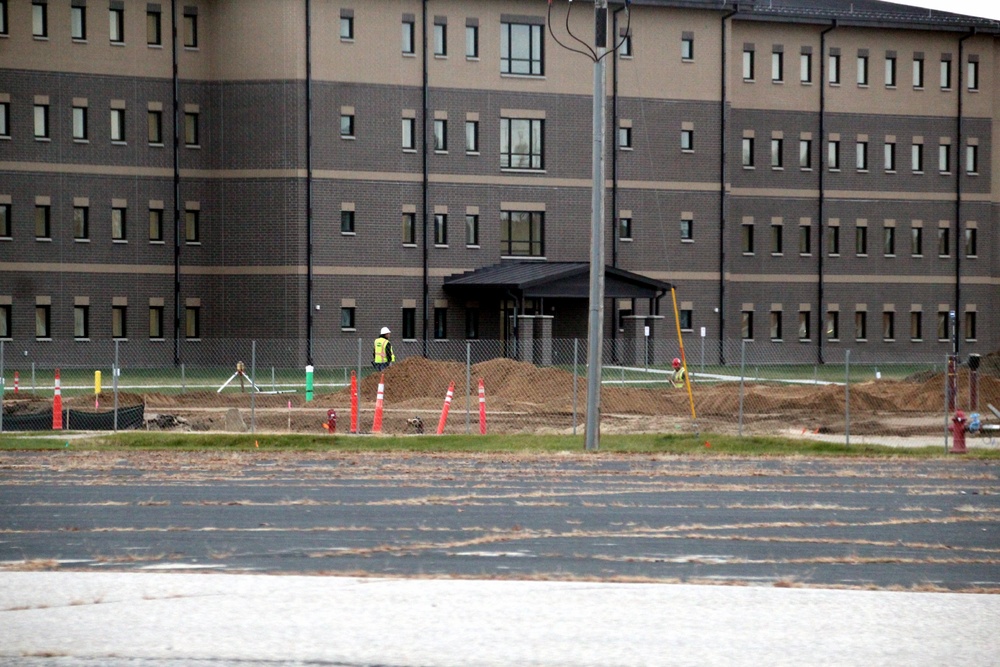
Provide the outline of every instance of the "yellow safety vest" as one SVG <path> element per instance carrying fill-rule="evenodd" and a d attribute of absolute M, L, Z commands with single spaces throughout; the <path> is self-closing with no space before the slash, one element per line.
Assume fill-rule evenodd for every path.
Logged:
<path fill-rule="evenodd" d="M 374 340 L 374 362 L 378 363 L 395 362 L 395 356 L 393 351 L 392 358 L 388 358 L 386 354 L 386 348 L 389 344 L 389 340 L 381 336 Z"/>

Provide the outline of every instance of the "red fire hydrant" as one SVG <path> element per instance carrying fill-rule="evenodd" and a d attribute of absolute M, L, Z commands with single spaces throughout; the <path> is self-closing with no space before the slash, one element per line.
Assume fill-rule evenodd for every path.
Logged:
<path fill-rule="evenodd" d="M 333 409 L 329 409 L 327 412 L 327 420 L 326 427 L 329 433 L 332 434 L 336 432 L 337 418 L 336 411 Z"/>
<path fill-rule="evenodd" d="M 965 436 L 967 429 L 966 417 L 961 410 L 957 410 L 952 420 L 951 429 L 953 440 L 953 444 L 949 452 L 959 454 L 967 452 L 966 447 Z"/>

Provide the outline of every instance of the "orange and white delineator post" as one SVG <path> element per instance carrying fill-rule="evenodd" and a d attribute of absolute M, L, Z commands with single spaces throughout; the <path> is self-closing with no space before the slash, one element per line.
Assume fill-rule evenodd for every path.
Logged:
<path fill-rule="evenodd" d="M 52 428 L 54 430 L 60 430 L 63 428 L 60 372 L 57 368 L 55 372 Z"/>
<path fill-rule="evenodd" d="M 350 432 L 356 434 L 358 427 L 358 392 L 356 372 L 352 370 L 351 375 L 351 383 L 350 387 L 351 395 L 351 405 L 350 428 Z"/>
<path fill-rule="evenodd" d="M 19 389 L 19 372 L 15 370 L 14 375 L 14 392 L 15 396 L 18 393 Z"/>
<path fill-rule="evenodd" d="M 380 434 L 382 431 L 383 407 L 384 399 L 384 373 L 381 374 L 378 386 L 373 425 L 372 432 Z"/>
<path fill-rule="evenodd" d="M 455 384 L 453 380 L 449 385 L 444 402 L 437 429 L 437 435 L 441 435 L 443 432 L 454 394 L 454 388 Z"/>
<path fill-rule="evenodd" d="M 486 412 L 484 380 L 480 377 L 478 386 L 479 408 L 479 429 L 480 435 L 486 435 Z"/>

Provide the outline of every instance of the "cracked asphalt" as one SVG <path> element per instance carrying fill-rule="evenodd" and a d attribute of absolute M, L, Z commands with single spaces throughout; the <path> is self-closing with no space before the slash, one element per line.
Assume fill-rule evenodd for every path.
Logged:
<path fill-rule="evenodd" d="M 261 573 L 712 583 L 1000 592 L 1000 465 L 967 460 L 754 459 L 692 458 L 645 455 L 479 455 L 273 452 L 4 452 L 0 459 L 0 570 L 140 571 L 185 569 Z"/>

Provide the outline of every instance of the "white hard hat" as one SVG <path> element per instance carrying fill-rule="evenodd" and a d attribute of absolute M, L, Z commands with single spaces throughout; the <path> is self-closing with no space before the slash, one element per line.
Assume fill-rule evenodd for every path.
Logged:
<path fill-rule="evenodd" d="M 389 328 L 385 326 L 381 328 L 380 335 L 389 334 L 391 333 Z"/>

